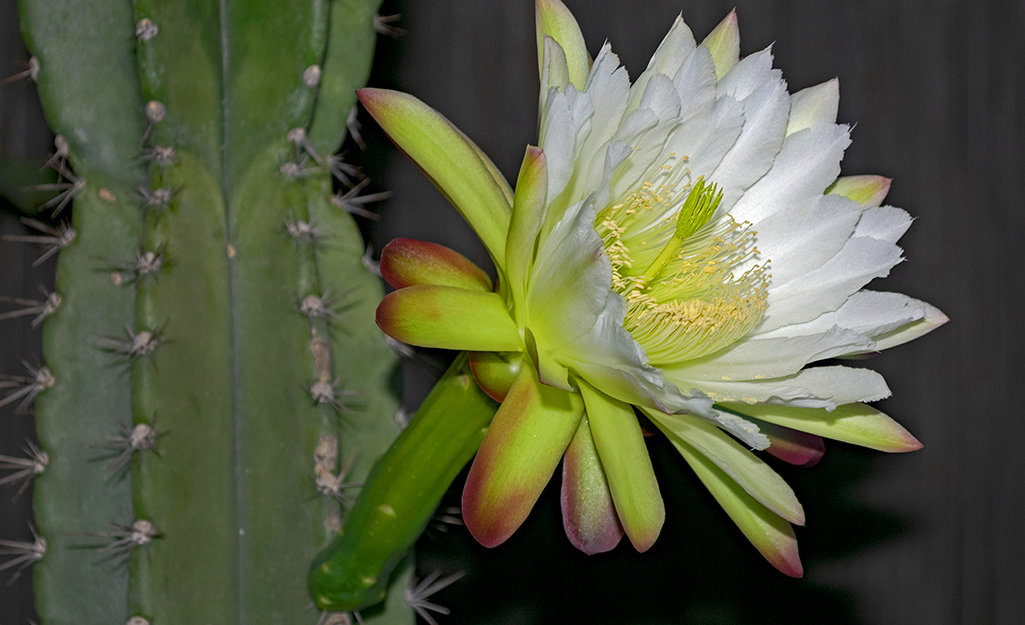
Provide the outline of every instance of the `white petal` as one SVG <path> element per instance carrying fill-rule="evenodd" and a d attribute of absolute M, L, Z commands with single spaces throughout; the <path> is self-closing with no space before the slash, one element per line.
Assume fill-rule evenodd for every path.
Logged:
<path fill-rule="evenodd" d="M 683 20 L 679 15 L 651 58 L 645 71 L 638 77 L 631 90 L 630 100 L 627 110 L 631 111 L 638 108 L 642 95 L 646 91 L 648 82 L 653 76 L 660 74 L 670 77 L 675 75 L 685 59 L 692 53 L 696 46 L 693 34 Z"/>
<path fill-rule="evenodd" d="M 841 196 L 819 196 L 791 207 L 785 207 L 752 227 L 757 232 L 755 242 L 761 254 L 738 268 L 737 272 L 743 272 L 753 265 L 768 261 L 773 284 L 785 284 L 820 267 L 838 253 L 851 236 L 861 215 L 861 210 L 856 203 Z"/>
<path fill-rule="evenodd" d="M 729 212 L 739 221 L 748 221 L 755 224 L 783 208 L 797 204 L 823 192 L 838 176 L 843 152 L 849 144 L 849 128 L 831 124 L 819 124 L 787 137 L 771 169 L 745 193 Z"/>
<path fill-rule="evenodd" d="M 744 191 L 765 174 L 771 166 L 782 145 L 790 102 L 781 73 L 771 67 L 771 53 L 766 50 L 747 57 L 719 83 L 719 91 L 741 101 L 744 107 L 744 127 L 735 144 L 712 174 L 710 179 L 723 188 L 724 199 L 720 210 L 724 212 L 734 205 Z"/>
<path fill-rule="evenodd" d="M 679 117 L 681 113 L 680 99 L 672 82 L 667 76 L 659 74 L 652 77 L 648 83 L 640 104 L 640 109 L 649 109 L 661 120 Z M 621 134 L 617 132 L 617 137 L 621 138 Z"/>
<path fill-rule="evenodd" d="M 832 124 L 836 122 L 839 102 L 839 87 L 837 79 L 833 79 L 820 84 L 806 88 L 795 93 L 791 96 L 791 111 L 786 130 L 786 136 L 820 123 L 827 123 Z"/>
<path fill-rule="evenodd" d="M 594 210 L 590 202 L 582 202 L 571 207 L 551 231 L 542 231 L 539 238 L 540 242 L 526 296 L 528 315 L 527 323 L 538 342 L 538 348 L 550 353 L 590 331 L 605 308 L 609 295 L 612 276 L 611 267 L 600 238 L 594 228 Z"/>
<path fill-rule="evenodd" d="M 548 196 L 550 205 L 561 194 L 572 176 L 575 164 L 574 159 L 577 145 L 588 132 L 593 108 L 589 96 L 569 86 L 564 90 L 550 92 L 541 122 L 539 145 L 545 153 L 548 165 Z"/>
<path fill-rule="evenodd" d="M 836 311 L 826 313 L 808 322 L 780 327 L 770 332 L 759 334 L 757 338 L 777 338 L 818 334 L 834 327 L 845 328 L 864 335 L 874 340 L 883 335 L 923 320 L 932 325 L 945 318 L 936 308 L 926 303 L 898 293 L 880 292 L 863 290 L 854 294 Z M 877 344 L 874 349 L 884 349 Z"/>
<path fill-rule="evenodd" d="M 545 35 L 543 42 L 543 60 L 540 83 L 539 98 L 539 116 L 543 115 L 548 97 L 552 89 L 562 89 L 570 84 L 569 71 L 565 54 L 560 45 L 550 36 Z"/>
<path fill-rule="evenodd" d="M 707 49 L 698 47 L 690 54 L 673 77 L 673 82 L 680 96 L 681 108 L 684 112 L 701 110 L 712 102 L 715 96 L 716 78 L 714 63 Z"/>
<path fill-rule="evenodd" d="M 890 392 L 881 375 L 869 369 L 831 366 L 805 369 L 795 375 L 772 379 L 736 382 L 730 381 L 702 381 L 690 380 L 667 372 L 666 378 L 680 388 L 698 388 L 716 402 L 734 401 L 749 403 L 768 403 L 801 407 L 834 409 L 840 405 L 856 402 L 873 402 L 889 396 Z"/>
<path fill-rule="evenodd" d="M 822 332 L 800 336 L 748 339 L 715 354 L 674 366 L 664 368 L 668 375 L 680 376 L 690 380 L 721 381 L 778 378 L 796 373 L 807 364 L 829 358 L 871 350 L 874 346 L 873 342 L 863 334 L 831 326 Z"/>
<path fill-rule="evenodd" d="M 706 110 L 699 111 L 684 120 L 673 132 L 667 141 L 664 149 L 667 157 L 671 153 L 687 157 L 686 167 L 690 172 L 690 179 L 695 180 L 700 176 L 705 176 L 707 180 L 729 150 L 735 145 L 744 125 L 744 106 L 730 97 L 724 97 L 717 100 Z"/>
<path fill-rule="evenodd" d="M 838 309 L 848 298 L 874 278 L 887 276 L 891 268 L 902 260 L 901 249 L 893 244 L 867 237 L 853 237 L 847 241 L 842 250 L 819 268 L 782 285 L 770 284 L 767 301 L 768 307 L 765 317 L 759 327 L 761 333 L 783 326 L 809 321 L 824 313 Z"/>
<path fill-rule="evenodd" d="M 865 236 L 894 243 L 907 231 L 913 220 L 909 214 L 902 209 L 890 206 L 870 207 L 864 213 L 856 228 L 854 236 Z"/>

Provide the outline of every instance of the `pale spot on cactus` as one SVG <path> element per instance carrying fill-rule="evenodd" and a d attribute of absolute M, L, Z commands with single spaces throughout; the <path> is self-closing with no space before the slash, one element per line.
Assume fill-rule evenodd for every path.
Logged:
<path fill-rule="evenodd" d="M 0 388 L 8 388 L 13 390 L 8 391 L 0 401 L 0 407 L 21 400 L 15 411 L 17 413 L 28 413 L 28 408 L 39 394 L 45 390 L 54 386 L 55 380 L 49 369 L 44 366 L 36 368 L 23 360 L 23 365 L 28 369 L 30 376 L 0 376 Z"/>
<path fill-rule="evenodd" d="M 13 541 L 0 539 L 0 555 L 12 557 L 0 564 L 0 571 L 17 567 L 8 582 L 10 584 L 17 580 L 24 571 L 45 556 L 47 549 L 47 541 L 36 533 L 34 529 L 29 528 L 33 535 L 33 542 Z"/>
<path fill-rule="evenodd" d="M 128 559 L 134 549 L 148 545 L 155 539 L 160 537 L 153 523 L 145 519 L 136 519 L 131 526 L 115 525 L 112 531 L 101 534 L 112 539 L 108 544 L 99 548 L 100 552 L 110 553 L 113 557 L 122 562 Z"/>
<path fill-rule="evenodd" d="M 135 267 L 135 271 L 138 276 L 149 275 L 157 272 L 161 267 L 163 263 L 163 258 L 161 253 L 147 251 L 138 254 L 137 261 Z"/>
<path fill-rule="evenodd" d="M 159 32 L 159 28 L 153 21 L 148 18 L 142 18 L 137 23 L 135 33 L 140 42 L 147 42 L 156 37 Z"/>
<path fill-rule="evenodd" d="M 143 134 L 142 139 L 143 144 L 147 142 L 154 127 L 164 119 L 166 115 L 166 108 L 163 103 L 155 100 L 149 100 L 144 107 L 144 112 L 149 124 Z"/>
<path fill-rule="evenodd" d="M 7 302 L 16 304 L 24 307 L 15 310 L 0 314 L 0 320 L 15 318 L 30 315 L 36 315 L 31 323 L 31 328 L 37 328 L 44 319 L 56 312 L 62 303 L 62 297 L 55 292 L 49 293 L 40 286 L 40 290 L 45 298 L 41 301 L 19 298 L 0 296 L 0 302 Z"/>
<path fill-rule="evenodd" d="M 235 258 L 237 252 L 235 247 L 229 243 L 226 247 L 226 254 L 229 259 Z"/>
<path fill-rule="evenodd" d="M 20 484 L 15 496 L 16 498 L 23 494 L 34 477 L 43 473 L 46 469 L 49 462 L 49 455 L 32 442 L 28 441 L 23 450 L 27 457 L 16 457 L 0 455 L 0 471 L 13 471 L 10 474 L 0 479 L 0 485 L 13 484 Z"/>
<path fill-rule="evenodd" d="M 139 188 L 142 201 L 142 207 L 145 209 L 150 208 L 154 208 L 159 211 L 163 210 L 169 206 L 173 193 L 170 188 L 159 188 L 152 190 L 148 190 L 144 188 Z"/>
<path fill-rule="evenodd" d="M 298 180 L 306 178 L 310 174 L 318 170 L 307 165 L 309 159 L 303 154 L 297 161 L 289 161 L 280 165 L 279 170 L 286 178 Z"/>
<path fill-rule="evenodd" d="M 363 577 L 360 581 L 362 585 L 368 587 L 372 587 L 377 581 L 376 577 Z"/>
<path fill-rule="evenodd" d="M 378 510 L 387 516 L 392 517 L 397 516 L 393 507 L 387 504 L 383 504 L 377 508 Z"/>
<path fill-rule="evenodd" d="M 303 148 L 307 145 L 305 128 L 297 127 L 289 130 L 286 136 L 287 140 L 298 148 Z"/>
<path fill-rule="evenodd" d="M 117 198 L 109 189 L 105 188 L 101 188 L 98 192 L 99 198 L 110 203 L 116 202 Z"/>
<path fill-rule="evenodd" d="M 314 64 L 308 67 L 303 71 L 302 78 L 303 81 L 306 86 L 312 89 L 316 88 L 319 84 L 321 79 L 322 71 L 320 65 Z"/>
<path fill-rule="evenodd" d="M 318 475 L 316 479 L 316 486 L 318 493 L 326 496 L 330 496 L 340 502 L 344 500 L 343 490 L 363 487 L 361 483 L 348 483 L 344 482 L 344 472 L 336 476 L 330 473 Z"/>
<path fill-rule="evenodd" d="M 323 230 L 313 225 L 312 221 L 296 220 L 294 221 L 285 221 L 286 233 L 298 242 L 313 243 L 315 239 L 323 237 L 325 233 Z"/>
<path fill-rule="evenodd" d="M 24 217 L 20 219 L 26 225 L 43 234 L 41 235 L 3 235 L 3 241 L 34 243 L 44 246 L 44 253 L 35 260 L 32 265 L 34 267 L 38 266 L 54 255 L 60 250 L 74 242 L 77 235 L 76 231 L 67 223 L 61 223 L 56 228 L 34 219 Z"/>
<path fill-rule="evenodd" d="M 313 295 L 307 295 L 300 303 L 300 312 L 312 321 L 315 319 L 324 319 L 329 321 L 333 319 L 338 319 L 338 315 L 334 309 L 340 297 L 330 297 L 326 292 L 323 296 Z"/>
<path fill-rule="evenodd" d="M 134 453 L 139 451 L 152 450 L 157 453 L 154 447 L 158 438 L 164 435 L 164 432 L 159 432 L 147 423 L 141 422 L 130 428 L 121 424 L 122 431 L 119 436 L 108 436 L 101 447 L 114 451 L 115 455 L 107 467 L 113 473 L 124 468 Z"/>
<path fill-rule="evenodd" d="M 311 385 L 309 392 L 316 405 L 328 405 L 340 412 L 348 409 L 342 403 L 341 398 L 345 396 L 352 396 L 358 393 L 355 391 L 341 391 L 337 390 L 338 379 L 333 382 L 323 380 L 318 380 Z"/>
<path fill-rule="evenodd" d="M 174 164 L 177 160 L 175 149 L 170 146 L 155 146 L 144 151 L 140 158 L 145 161 L 152 161 L 162 170 Z"/>
<path fill-rule="evenodd" d="M 159 343 L 158 338 L 152 333 L 148 331 L 141 331 L 133 336 L 129 347 L 131 354 L 139 356 L 147 356 L 152 355 Z"/>
<path fill-rule="evenodd" d="M 115 286 L 119 286 L 125 282 L 123 274 L 119 272 L 111 272 L 110 277 L 111 283 Z"/>
<path fill-rule="evenodd" d="M 134 616 L 129 618 L 125 625 L 150 625 L 150 622 L 145 618 L 141 616 Z"/>
<path fill-rule="evenodd" d="M 162 326 L 152 331 L 144 330 L 134 333 L 126 328 L 127 339 L 105 338 L 101 346 L 103 350 L 124 357 L 128 366 L 140 357 L 151 357 L 156 350 L 162 343 Z"/>
<path fill-rule="evenodd" d="M 151 124 L 156 124 L 161 122 L 166 116 L 166 108 L 164 104 L 155 100 L 151 100 L 146 103 L 144 111 L 147 119 Z"/>

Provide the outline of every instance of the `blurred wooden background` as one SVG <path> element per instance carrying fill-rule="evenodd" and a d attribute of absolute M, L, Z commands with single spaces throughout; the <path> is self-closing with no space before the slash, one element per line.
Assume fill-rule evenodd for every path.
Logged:
<path fill-rule="evenodd" d="M 465 578 L 436 597 L 453 611 L 441 625 L 596 623 L 650 623 L 1025 624 L 1025 423 L 1015 391 L 1025 381 L 1024 247 L 1025 223 L 1025 3 L 895 0 L 565 0 L 577 16 L 593 52 L 608 38 L 633 76 L 640 72 L 678 12 L 701 38 L 735 5 L 738 11 L 744 55 L 771 45 L 792 91 L 838 76 L 841 87 L 840 121 L 856 124 L 843 166 L 845 173 L 878 173 L 894 178 L 889 201 L 918 218 L 902 241 L 908 260 L 875 288 L 904 292 L 939 306 L 953 321 L 930 336 L 877 357 L 868 364 L 885 375 L 895 395 L 879 404 L 926 444 L 918 453 L 890 456 L 834 444 L 814 470 L 783 470 L 806 506 L 808 527 L 798 531 L 807 574 L 801 581 L 783 578 L 757 556 L 671 450 L 656 444 L 653 451 L 668 507 L 664 535 L 649 553 L 638 555 L 624 545 L 609 555 L 586 557 L 574 551 L 562 535 L 556 490 L 548 489 L 523 529 L 504 546 L 487 552 L 460 529 L 431 533 L 419 543 L 422 572 L 465 570 Z M 410 91 L 445 114 L 484 149 L 511 180 L 527 143 L 536 141 L 536 63 L 531 0 L 388 0 L 381 13 L 401 13 L 402 38 L 381 37 L 372 85 Z M 361 159 L 376 185 L 396 194 L 381 210 L 383 221 L 367 228 L 379 242 L 406 235 L 447 244 L 484 263 L 483 251 L 457 214 L 363 116 L 369 149 Z M 0 154 L 43 161 L 50 145 L 30 83 L 0 85 Z M 32 295 L 39 284 L 50 284 L 47 269 L 31 270 L 32 249 L 0 242 L 0 295 Z M 38 360 L 38 334 L 21 321 L 0 324 L 0 373 L 17 373 L 21 359 Z M 17 32 L 14 2 L 0 2 L 0 75 L 17 73 L 26 59 Z M 22 580 L 0 589 L 0 625 L 23 625 L 29 614 L 28 585 Z M 7 490 L 0 494 L 0 538 L 26 537 L 28 495 L 12 503 Z M 0 454 L 15 453 L 32 433 L 31 419 L 0 410 Z M 409 367 L 408 403 L 415 406 L 440 354 L 427 354 Z M 14 216 L 0 213 L 0 229 L 9 234 L 22 228 Z"/>

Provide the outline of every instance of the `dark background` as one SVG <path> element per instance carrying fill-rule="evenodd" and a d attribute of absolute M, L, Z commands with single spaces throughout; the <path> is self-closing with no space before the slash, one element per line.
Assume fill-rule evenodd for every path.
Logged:
<path fill-rule="evenodd" d="M 876 288 L 903 292 L 938 305 L 953 320 L 934 334 L 876 357 L 869 365 L 885 375 L 895 395 L 878 405 L 909 428 L 926 447 L 909 455 L 887 455 L 833 443 L 814 470 L 780 468 L 805 505 L 809 526 L 798 531 L 806 575 L 794 581 L 772 570 L 743 539 L 672 450 L 656 443 L 652 449 L 667 505 L 666 529 L 652 550 L 639 556 L 624 544 L 611 554 L 587 557 L 574 551 L 562 534 L 556 490 L 549 488 L 522 529 L 505 545 L 489 552 L 475 544 L 461 528 L 430 532 L 419 544 L 422 572 L 465 570 L 465 578 L 436 597 L 454 612 L 440 624 L 668 623 L 1025 624 L 1025 420 L 1021 411 L 1025 338 L 1022 315 L 1025 149 L 1025 2 L 780 0 L 566 0 L 577 16 L 593 53 L 607 37 L 633 76 L 638 74 L 680 10 L 699 40 L 735 5 L 740 19 L 742 55 L 770 46 L 793 91 L 839 76 L 841 89 L 840 121 L 857 125 L 842 167 L 847 174 L 878 173 L 895 179 L 888 201 L 911 212 L 918 220 L 902 241 L 908 259 Z M 410 91 L 448 116 L 489 154 L 509 179 L 514 178 L 526 144 L 535 140 L 537 82 L 532 2 L 528 0 L 411 0 L 387 2 L 381 13 L 401 13 L 402 38 L 381 37 L 372 85 Z M 395 191 L 370 233 L 380 241 L 407 235 L 449 245 L 484 263 L 484 252 L 464 223 L 409 162 L 398 156 L 364 114 L 368 151 L 361 159 L 377 187 Z M 43 162 L 51 145 L 30 83 L 0 85 L 0 154 Z M 53 265 L 31 270 L 32 249 L 0 242 L 0 295 L 33 296 Z M 38 333 L 19 320 L 0 324 L 0 373 L 18 373 L 21 359 L 38 360 Z M 0 2 L 0 75 L 15 74 L 26 59 L 16 28 L 13 1 Z M 28 496 L 11 503 L 10 491 L 0 493 L 0 537 L 25 539 Z M 0 409 L 0 454 L 15 454 L 32 431 L 31 418 Z M 21 625 L 29 612 L 25 580 L 0 589 L 0 625 Z M 426 353 L 408 365 L 407 401 L 415 407 L 444 354 Z M 22 228 L 12 214 L 0 214 L 3 234 Z"/>

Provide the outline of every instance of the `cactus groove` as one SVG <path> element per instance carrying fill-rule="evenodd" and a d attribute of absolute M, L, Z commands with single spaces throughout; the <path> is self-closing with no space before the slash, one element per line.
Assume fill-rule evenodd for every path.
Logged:
<path fill-rule="evenodd" d="M 34 482 L 36 527 L 47 551 L 33 567 L 41 625 L 100 623 L 313 624 L 323 617 L 312 607 L 305 583 L 309 563 L 344 523 L 348 485 L 359 483 L 396 435 L 395 358 L 374 325 L 373 314 L 382 287 L 362 265 L 363 242 L 351 218 L 332 199 L 332 175 L 355 94 L 366 78 L 374 44 L 373 19 L 379 0 L 306 0 L 290 3 L 259 3 L 242 0 L 20 0 L 26 43 L 39 64 L 37 84 L 48 120 L 67 146 L 64 196 L 49 208 L 63 210 L 70 199 L 75 240 L 60 251 L 55 292 L 63 299 L 44 324 L 44 357 L 54 382 L 35 399 L 39 441 L 50 462 Z M 413 623 L 411 607 L 390 600 L 383 609 L 363 616 L 370 623 Z M 408 582 L 411 564 L 407 561 L 394 583 Z"/>

